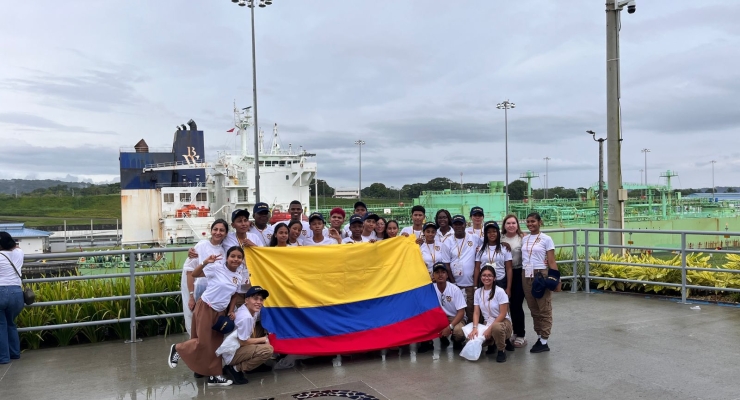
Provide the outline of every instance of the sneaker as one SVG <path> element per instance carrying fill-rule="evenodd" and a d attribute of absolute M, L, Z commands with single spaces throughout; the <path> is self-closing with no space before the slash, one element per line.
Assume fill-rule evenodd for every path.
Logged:
<path fill-rule="evenodd" d="M 501 363 L 506 361 L 507 357 L 505 351 L 498 351 L 496 358 L 496 362 Z"/>
<path fill-rule="evenodd" d="M 196 372 L 194 372 L 194 378 L 198 379 L 203 378 L 206 376 L 200 374 Z"/>
<path fill-rule="evenodd" d="M 210 376 L 208 379 L 208 383 L 207 381 L 208 386 L 228 386 L 232 385 L 233 381 L 228 379 L 227 379 L 221 375 L 216 375 L 218 376 Z"/>
<path fill-rule="evenodd" d="M 508 338 L 507 340 L 506 338 L 506 343 L 505 350 L 508 351 L 515 351 L 515 347 Z"/>
<path fill-rule="evenodd" d="M 541 352 L 550 351 L 549 346 L 546 344 L 542 344 L 540 340 L 538 339 L 536 343 L 534 344 L 530 350 L 531 353 L 539 353 Z"/>
<path fill-rule="evenodd" d="M 446 349 L 450 344 L 450 340 L 445 336 L 444 336 L 440 338 L 440 348 L 442 349 Z"/>
<path fill-rule="evenodd" d="M 423 353 L 433 350 L 433 345 L 431 341 L 425 341 L 427 342 L 422 342 L 418 347 L 417 352 L 419 353 Z"/>
<path fill-rule="evenodd" d="M 491 354 L 495 354 L 497 351 L 497 349 L 495 345 L 489 345 L 485 353 L 486 354 L 490 355 Z"/>
<path fill-rule="evenodd" d="M 170 368 L 174 368 L 178 365 L 177 364 L 180 359 L 180 355 L 179 354 L 176 350 L 176 346 L 174 343 L 171 347 L 168 358 L 168 364 Z"/>
<path fill-rule="evenodd" d="M 457 341 L 453 339 L 452 342 L 453 350 L 462 350 L 464 347 L 464 340 L 462 341 Z"/>
<path fill-rule="evenodd" d="M 248 384 L 248 379 L 239 371 L 238 371 L 232 366 L 227 365 L 223 367 L 224 376 L 230 376 L 234 384 L 237 385 Z"/>

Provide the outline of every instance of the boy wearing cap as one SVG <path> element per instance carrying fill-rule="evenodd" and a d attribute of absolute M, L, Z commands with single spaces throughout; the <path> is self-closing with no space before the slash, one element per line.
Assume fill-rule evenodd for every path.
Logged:
<path fill-rule="evenodd" d="M 338 244 L 341 243 L 341 238 L 335 230 L 330 231 L 334 233 L 334 237 L 324 237 L 325 226 L 325 222 L 321 213 L 316 212 L 311 214 L 309 217 L 309 224 L 313 234 L 312 238 L 304 240 L 303 245 L 306 246 L 317 246 Z"/>
<path fill-rule="evenodd" d="M 355 214 L 350 217 L 348 226 L 350 227 L 351 235 L 343 239 L 341 243 L 361 243 L 365 241 L 362 235 L 364 224 L 363 219 L 359 214 Z"/>
<path fill-rule="evenodd" d="M 450 281 L 457 284 L 459 288 L 465 291 L 467 307 L 466 314 L 468 321 L 472 321 L 474 308 L 473 299 L 476 284 L 473 280 L 475 268 L 475 258 L 481 244 L 481 240 L 480 236 L 466 233 L 465 228 L 466 221 L 463 215 L 455 215 L 452 219 L 452 225 L 454 233 L 454 237 L 446 241 L 444 246 L 448 261 L 446 264 Z"/>
<path fill-rule="evenodd" d="M 310 226 L 308 222 L 302 220 L 303 210 L 301 203 L 297 200 L 293 200 L 289 206 L 289 212 L 291 216 L 291 219 L 283 222 L 287 225 L 292 221 L 297 221 L 301 222 L 302 226 L 302 230 L 300 235 L 297 240 L 300 245 L 303 245 L 303 241 L 312 237 L 314 235 L 311 231 Z"/>
<path fill-rule="evenodd" d="M 380 218 L 377 214 L 369 213 L 364 216 L 363 225 L 363 230 L 361 234 L 363 242 L 374 242 L 377 240 L 377 236 L 375 232 L 375 229 L 377 222 Z"/>
<path fill-rule="evenodd" d="M 413 234 L 416 238 L 417 244 L 423 243 L 423 225 L 425 217 L 425 209 L 422 205 L 417 205 L 412 207 L 411 212 L 412 226 L 403 228 L 400 234 L 407 237 Z"/>
<path fill-rule="evenodd" d="M 476 206 L 470 209 L 470 217 L 472 222 L 472 226 L 466 229 L 466 233 L 474 235 L 477 235 L 481 238 L 483 238 L 483 228 L 484 212 L 483 208 L 479 206 Z"/>
<path fill-rule="evenodd" d="M 251 242 L 260 247 L 266 247 L 269 245 L 273 232 L 273 226 L 269 225 L 268 223 L 270 216 L 270 210 L 268 204 L 263 202 L 254 204 L 253 211 L 254 225 L 248 230 L 248 237 Z"/>
<path fill-rule="evenodd" d="M 353 215 L 358 215 L 364 220 L 367 213 L 367 207 L 365 203 L 361 201 L 358 201 L 354 203 L 353 211 Z M 343 237 L 348 237 L 351 235 L 350 226 L 349 224 L 344 228 Z"/>
<path fill-rule="evenodd" d="M 434 286 L 436 293 L 439 299 L 441 308 L 443 309 L 448 319 L 449 325 L 442 330 L 439 335 L 444 338 L 452 335 L 454 348 L 462 348 L 462 342 L 466 339 L 462 330 L 466 306 L 465 298 L 460 288 L 453 284 L 448 282 L 448 278 L 447 269 L 444 263 L 438 262 L 433 265 Z"/>
<path fill-rule="evenodd" d="M 263 329 L 256 326 L 264 300 L 269 296 L 268 292 L 260 286 L 252 286 L 245 295 L 245 303 L 237 309 L 234 321 L 240 346 L 233 355 L 222 354 L 227 366 L 223 369 L 232 376 L 235 384 L 245 384 L 249 381 L 242 373 L 252 370 L 271 358 L 273 354 L 273 349 Z"/>

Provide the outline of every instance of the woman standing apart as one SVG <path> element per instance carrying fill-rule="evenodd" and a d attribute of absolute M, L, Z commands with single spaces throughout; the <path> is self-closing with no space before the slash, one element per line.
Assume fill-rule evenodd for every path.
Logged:
<path fill-rule="evenodd" d="M 534 328 L 539 338 L 529 351 L 535 353 L 549 351 L 548 340 L 551 332 L 552 318 L 551 291 L 546 289 L 542 298 L 535 298 L 532 293 L 532 285 L 535 277 L 541 274 L 546 278 L 548 274 L 548 269 L 558 270 L 554 253 L 554 242 L 548 235 L 541 233 L 541 217 L 536 211 L 527 215 L 526 224 L 530 233 L 522 239 L 523 285 L 524 294 L 533 319 Z M 560 290 L 559 283 L 556 291 Z"/>
<path fill-rule="evenodd" d="M 193 316 L 192 331 L 192 336 L 190 340 L 171 346 L 168 358 L 168 365 L 174 369 L 181 358 L 197 375 L 209 376 L 207 385 L 216 386 L 226 386 L 231 385 L 232 381 L 222 377 L 222 360 L 221 356 L 216 355 L 216 351 L 223 341 L 224 335 L 212 328 L 225 311 L 232 309 L 237 297 L 236 290 L 242 283 L 242 276 L 238 270 L 244 260 L 244 253 L 241 247 L 235 246 L 227 250 L 227 257 L 225 263 L 220 256 L 211 255 L 202 263 L 196 266 L 193 272 L 194 277 L 206 277 L 208 284 L 206 290 L 196 304 Z M 229 318 L 235 319 L 234 312 L 229 312 Z"/>
<path fill-rule="evenodd" d="M 192 258 L 188 258 L 183 266 L 183 271 L 181 281 L 181 285 L 185 326 L 188 334 L 191 335 L 192 315 L 197 301 L 206 289 L 207 283 L 206 278 L 194 278 L 192 273 L 196 266 L 203 263 L 209 256 L 214 255 L 224 258 L 225 251 L 221 245 L 228 233 L 228 223 L 222 219 L 217 219 L 211 226 L 211 238 L 199 241 L 192 250 L 197 254 Z"/>
<path fill-rule="evenodd" d="M 510 301 L 510 315 L 512 320 L 513 330 L 513 334 L 511 340 L 515 347 L 524 347 L 528 344 L 525 338 L 525 317 L 523 308 L 523 304 L 525 297 L 522 282 L 522 238 L 524 235 L 520 228 L 519 221 L 515 215 L 511 214 L 506 216 L 502 222 L 504 233 L 500 242 L 509 244 L 512 257 L 512 277 Z"/>
<path fill-rule="evenodd" d="M 496 273 L 493 267 L 487 265 L 482 268 L 480 277 L 481 283 L 474 295 L 474 303 L 473 328 L 468 338 L 472 340 L 478 335 L 481 316 L 485 322 L 485 326 L 479 329 L 484 329 L 484 335 L 486 339 L 484 345 L 493 340 L 497 349 L 496 362 L 506 362 L 506 357 L 507 343 L 511 334 L 512 330 L 510 317 L 508 313 L 508 297 L 504 290 L 494 284 L 495 276 Z M 513 350 L 512 346 L 507 350 Z"/>
<path fill-rule="evenodd" d="M 15 320 L 22 310 L 24 305 L 23 295 L 21 287 L 22 283 L 20 277 L 24 254 L 10 234 L 6 232 L 0 232 L 0 364 L 8 364 L 11 359 L 20 359 L 20 341 Z"/>

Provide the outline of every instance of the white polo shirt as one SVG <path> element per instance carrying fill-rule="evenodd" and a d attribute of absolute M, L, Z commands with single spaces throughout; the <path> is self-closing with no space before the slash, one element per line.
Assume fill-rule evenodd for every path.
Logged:
<path fill-rule="evenodd" d="M 453 283 L 447 282 L 444 292 L 440 292 L 437 283 L 433 284 L 441 307 L 448 317 L 455 317 L 458 311 L 466 308 L 466 302 L 465 297 L 461 289 Z"/>
<path fill-rule="evenodd" d="M 320 242 L 315 242 L 313 238 L 305 240 L 303 243 L 304 246 L 315 246 L 334 245 L 339 243 L 334 239 L 324 235 L 324 239 Z"/>
<path fill-rule="evenodd" d="M 271 225 L 267 225 L 264 230 L 259 230 L 256 226 L 252 226 L 250 230 L 247 233 L 247 238 L 260 247 L 268 247 L 273 234 L 274 227 Z"/>
<path fill-rule="evenodd" d="M 444 247 L 451 271 L 457 285 L 461 287 L 467 287 L 474 286 L 473 276 L 475 265 L 475 260 L 476 254 L 480 247 L 480 237 L 468 234 L 464 238 L 460 239 L 453 237 L 445 242 Z"/>
<path fill-rule="evenodd" d="M 522 264 L 526 275 L 528 276 L 535 270 L 541 270 L 549 268 L 546 261 L 547 251 L 556 249 L 555 248 L 553 240 L 547 235 L 543 233 L 539 233 L 538 235 L 526 235 L 522 240 Z"/>
<path fill-rule="evenodd" d="M 313 237 L 313 233 L 310 227 L 310 226 L 309 222 L 301 220 L 302 228 L 301 234 L 298 238 L 298 242 L 302 244 L 303 241 L 308 238 L 312 238 Z M 283 221 L 286 225 L 287 226 L 291 221 L 292 220 Z"/>
<path fill-rule="evenodd" d="M 215 311 L 220 312 L 225 310 L 228 306 L 232 296 L 243 283 L 242 275 L 239 270 L 232 272 L 226 267 L 223 260 L 205 266 L 203 271 L 207 279 L 208 285 L 205 291 L 201 297 L 201 300 L 210 305 Z"/>
<path fill-rule="evenodd" d="M 225 260 L 226 251 L 223 244 L 226 242 L 226 237 L 221 245 L 214 245 L 208 240 L 201 240 L 194 246 L 194 250 L 198 253 L 198 258 L 188 258 L 183 266 L 183 270 L 192 272 L 197 265 L 203 263 L 205 259 L 212 255 L 221 256 L 221 262 Z M 207 286 L 207 277 L 198 277 L 194 279 L 194 287 L 199 286 Z M 227 249 L 231 247 L 226 247 Z"/>
<path fill-rule="evenodd" d="M 503 246 L 501 246 L 500 252 L 495 251 L 495 246 L 489 246 L 481 253 L 479 250 L 476 254 L 476 261 L 480 263 L 480 268 L 483 268 L 487 264 L 492 264 L 496 274 L 495 280 L 500 280 L 504 279 L 506 273 L 505 266 L 505 261 L 512 261 L 512 255 L 510 251 Z"/>
<path fill-rule="evenodd" d="M 435 237 L 435 241 L 436 241 L 443 244 L 445 242 L 450 239 L 454 237 L 454 230 L 450 228 L 450 230 L 445 234 L 444 234 L 438 229 Z"/>
<path fill-rule="evenodd" d="M 493 298 L 489 300 L 490 290 L 485 290 L 481 287 L 477 289 L 474 294 L 474 305 L 479 307 L 483 316 L 486 325 L 490 326 L 493 322 L 500 314 L 500 304 L 509 304 L 509 299 L 505 292 L 505 290 L 493 284 L 493 289 L 495 292 Z M 506 319 L 511 320 L 510 315 L 507 311 Z"/>
<path fill-rule="evenodd" d="M 479 229 L 474 229 L 472 226 L 465 229 L 466 234 L 475 235 L 480 236 L 478 237 L 483 238 L 483 227 L 482 227 Z"/>
<path fill-rule="evenodd" d="M 413 226 L 409 226 L 404 228 L 403 228 L 399 234 L 400 235 L 407 234 L 410 236 L 414 236 L 418 239 L 420 238 L 424 239 L 423 230 L 418 230 L 418 231 L 413 229 Z"/>
<path fill-rule="evenodd" d="M 421 253 L 427 267 L 428 271 L 431 276 L 433 265 L 437 262 L 441 262 L 448 263 L 447 252 L 443 248 L 442 244 L 437 242 L 430 244 L 425 242 L 420 245 Z"/>

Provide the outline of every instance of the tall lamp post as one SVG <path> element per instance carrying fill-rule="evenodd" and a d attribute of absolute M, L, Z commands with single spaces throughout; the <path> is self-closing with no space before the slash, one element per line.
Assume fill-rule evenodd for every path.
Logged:
<path fill-rule="evenodd" d="M 362 146 L 366 144 L 366 142 L 362 140 L 357 140 L 353 143 L 359 146 L 359 183 L 358 200 L 361 200 L 361 189 L 362 183 L 361 185 L 362 169 L 362 160 L 361 156 L 362 152 Z"/>
<path fill-rule="evenodd" d="M 511 102 L 507 98 L 507 100 L 497 104 L 496 108 L 505 110 L 505 213 L 508 214 L 509 212 L 509 190 L 508 155 L 508 110 L 515 108 L 515 104 Z"/>
<path fill-rule="evenodd" d="M 712 172 L 712 201 L 715 201 L 715 168 L 716 160 L 711 160 Z"/>
<path fill-rule="evenodd" d="M 595 139 L 595 132 L 592 130 L 587 130 L 588 134 L 592 135 L 593 140 L 599 142 L 599 180 L 598 184 L 599 188 L 598 190 L 599 196 L 599 228 L 602 229 L 604 228 L 604 185 L 603 173 L 604 169 L 603 162 L 603 144 L 606 138 Z M 604 244 L 604 232 L 600 230 L 599 235 L 599 242 L 600 246 Z M 599 255 L 602 255 L 603 251 L 603 247 L 599 247 Z"/>
<path fill-rule="evenodd" d="M 648 184 L 648 179 L 647 160 L 647 154 L 652 151 L 651 150 L 647 148 L 645 148 L 640 151 L 643 153 L 644 153 L 644 162 L 645 182 L 646 187 Z"/>
<path fill-rule="evenodd" d="M 545 182 L 545 186 L 544 197 L 546 200 L 548 198 L 549 178 L 549 160 L 551 160 L 551 158 L 550 157 L 546 157 L 542 159 L 545 160 L 546 164 Z"/>
<path fill-rule="evenodd" d="M 254 14 L 254 7 L 256 2 L 260 9 L 272 4 L 273 0 L 230 0 L 241 7 L 247 6 L 250 8 L 251 20 L 251 39 L 252 61 L 253 95 L 254 119 L 254 154 L 255 176 L 255 202 L 260 202 L 260 184 L 259 161 L 259 136 L 258 131 L 259 127 L 258 123 L 257 90 L 256 59 L 255 31 Z"/>

